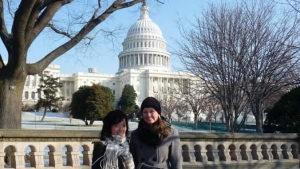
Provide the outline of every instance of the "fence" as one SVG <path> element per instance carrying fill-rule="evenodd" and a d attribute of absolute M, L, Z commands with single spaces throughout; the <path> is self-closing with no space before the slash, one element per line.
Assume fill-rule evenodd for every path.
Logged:
<path fill-rule="evenodd" d="M 202 130 L 218 132 L 226 132 L 226 127 L 224 123 L 214 122 L 199 122 L 196 124 L 193 122 L 189 122 L 175 121 L 171 121 L 172 125 L 184 128 L 186 128 L 194 130 Z M 240 130 L 239 132 L 244 133 L 255 133 L 256 131 L 256 126 L 254 125 L 244 125 Z"/>

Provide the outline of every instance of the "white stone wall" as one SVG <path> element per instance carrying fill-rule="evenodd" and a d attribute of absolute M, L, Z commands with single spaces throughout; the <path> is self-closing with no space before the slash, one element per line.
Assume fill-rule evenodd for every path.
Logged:
<path fill-rule="evenodd" d="M 259 134 L 237 133 L 233 134 L 229 133 L 193 133 L 186 132 L 179 133 L 181 141 L 182 154 L 183 166 L 184 169 L 196 168 L 199 169 L 205 168 L 216 169 L 271 169 L 298 169 L 299 165 L 299 136 L 296 134 Z M 8 168 L 23 169 L 30 167 L 32 169 L 36 168 L 41 169 L 51 168 L 54 169 L 86 169 L 91 168 L 93 147 L 93 142 L 98 141 L 99 131 L 64 131 L 58 130 L 54 132 L 49 130 L 0 130 L 1 135 L 0 146 L 0 169 Z M 10 163 L 6 162 L 8 158 Z"/>

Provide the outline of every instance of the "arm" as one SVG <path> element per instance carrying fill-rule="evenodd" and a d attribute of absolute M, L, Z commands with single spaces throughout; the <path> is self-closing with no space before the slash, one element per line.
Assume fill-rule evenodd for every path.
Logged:
<path fill-rule="evenodd" d="M 136 148 L 135 143 L 135 138 L 132 137 L 134 137 L 133 134 L 131 134 L 130 141 L 129 145 L 130 143 L 130 151 L 133 157 L 134 163 L 136 167 L 137 165 L 137 160 L 136 162 L 137 156 L 136 151 L 135 146 Z"/>
<path fill-rule="evenodd" d="M 102 160 L 98 158 L 102 157 L 105 151 L 105 145 L 102 144 L 104 143 L 100 143 L 96 142 L 97 143 L 94 143 L 93 153 L 92 160 L 92 169 L 99 169 L 100 167 L 100 162 Z"/>
<path fill-rule="evenodd" d="M 169 148 L 169 159 L 171 164 L 171 168 L 174 169 L 182 169 L 182 154 L 180 139 L 178 132 L 176 129 L 174 129 L 172 135 L 172 142 Z"/>

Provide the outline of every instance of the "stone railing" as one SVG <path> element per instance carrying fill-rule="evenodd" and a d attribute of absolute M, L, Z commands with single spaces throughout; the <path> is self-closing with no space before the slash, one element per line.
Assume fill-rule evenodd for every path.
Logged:
<path fill-rule="evenodd" d="M 290 169 L 299 168 L 299 136 L 296 134 L 248 134 L 208 133 L 180 133 L 183 162 L 183 168 L 212 168 L 219 169 L 223 168 L 234 169 L 263 169 L 278 168 Z M 93 146 L 92 141 L 98 141 L 99 131 L 60 131 L 56 130 L 52 131 L 48 130 L 0 130 L 1 139 L 0 142 L 0 168 L 10 168 L 21 169 L 25 168 L 34 169 L 34 168 L 41 169 L 90 169 L 92 156 Z"/>
<path fill-rule="evenodd" d="M 299 136 L 296 134 L 255 134 L 238 133 L 234 134 L 224 133 L 181 133 L 181 144 L 184 168 L 207 168 L 246 169 L 294 169 L 299 168 Z"/>

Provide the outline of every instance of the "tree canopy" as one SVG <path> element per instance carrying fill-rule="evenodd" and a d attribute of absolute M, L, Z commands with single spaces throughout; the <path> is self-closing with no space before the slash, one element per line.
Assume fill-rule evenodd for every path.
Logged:
<path fill-rule="evenodd" d="M 136 107 L 136 102 L 137 95 L 132 85 L 125 84 L 124 89 L 123 89 L 121 97 L 118 103 L 119 108 L 125 113 L 128 115 L 134 113 L 135 113 Z"/>
<path fill-rule="evenodd" d="M 107 113 L 112 110 L 113 110 L 113 105 L 114 97 L 111 90 L 108 88 L 103 86 L 95 85 L 91 86 L 86 86 L 80 87 L 78 91 L 77 91 L 73 94 L 72 101 L 70 107 L 70 112 L 73 117 L 73 118 L 77 118 L 82 120 L 84 121 L 86 125 L 91 125 L 95 122 L 93 121 L 104 118 Z"/>
<path fill-rule="evenodd" d="M 58 96 L 59 92 L 59 88 L 63 87 L 62 86 L 62 83 L 58 80 L 61 78 L 57 77 L 53 77 L 52 75 L 43 74 L 40 80 L 41 85 L 40 83 L 37 93 L 38 92 L 39 97 L 36 106 L 37 111 L 40 107 L 43 107 L 44 109 L 44 113 L 42 118 L 41 121 L 43 121 L 46 115 L 47 110 L 51 110 L 50 111 L 54 108 L 59 109 L 61 106 L 63 98 Z"/>
<path fill-rule="evenodd" d="M 272 133 L 276 132 L 287 133 L 300 133 L 300 87 L 298 87 L 293 89 L 289 92 L 282 96 L 281 98 L 267 114 L 264 124 L 263 128 L 265 133 Z"/>
<path fill-rule="evenodd" d="M 87 45 L 94 39 L 99 32 L 109 35 L 114 33 L 110 30 L 105 30 L 97 26 L 102 24 L 105 20 L 115 12 L 119 10 L 133 6 L 144 0 L 118 0 L 110 1 L 88 0 L 77 1 L 73 0 L 32 0 L 6 1 L 0 0 L 0 36 L 8 57 L 7 62 L 4 62 L 3 54 L 0 54 L 0 128 L 5 129 L 21 129 L 21 119 L 22 95 L 25 82 L 27 75 L 33 75 L 41 73 L 50 63 L 68 51 L 81 42 Z M 59 36 L 60 40 L 56 45 L 58 46 L 48 53 L 42 56 L 33 63 L 27 63 L 28 51 L 37 38 L 43 33 L 48 33 L 51 32 Z M 58 14 L 64 14 L 66 17 L 62 17 Z M 15 106 L 10 106 L 12 102 Z"/>

